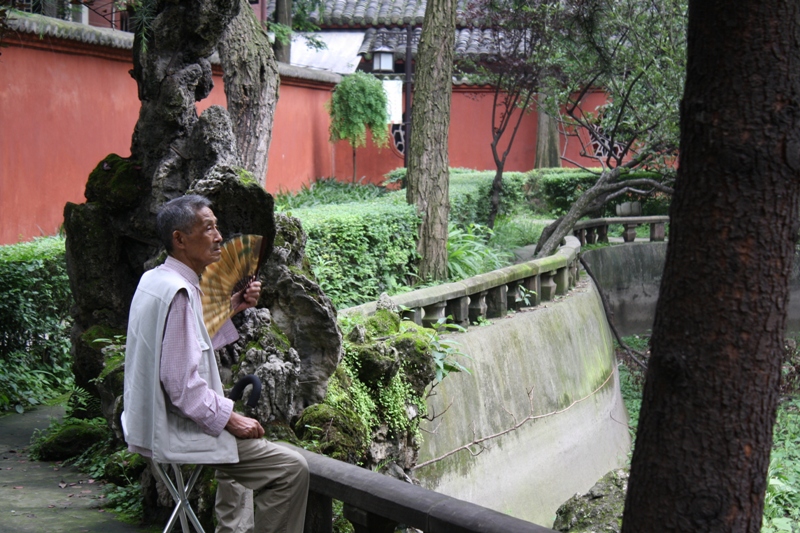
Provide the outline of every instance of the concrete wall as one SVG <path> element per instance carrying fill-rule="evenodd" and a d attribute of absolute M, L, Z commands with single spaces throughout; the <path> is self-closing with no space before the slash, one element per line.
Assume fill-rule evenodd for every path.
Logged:
<path fill-rule="evenodd" d="M 666 253 L 667 242 L 658 243 L 634 243 L 608 247 L 587 251 L 583 255 L 604 291 L 613 309 L 615 325 L 622 336 L 649 332 L 652 327 Z"/>
<path fill-rule="evenodd" d="M 563 299 L 504 319 L 496 319 L 491 326 L 469 328 L 469 332 L 450 336 L 471 359 L 462 361 L 472 373 L 451 374 L 436 389 L 429 401 L 430 413 L 446 413 L 426 426 L 420 462 L 439 456 L 481 436 L 502 432 L 529 415 L 541 416 L 514 431 L 487 442 L 488 448 L 475 457 L 464 451 L 415 472 L 426 487 L 542 525 L 552 524 L 556 509 L 574 493 L 587 491 L 605 472 L 625 464 L 630 444 L 626 413 L 620 397 L 611 337 L 598 294 L 591 283 Z"/>
<path fill-rule="evenodd" d="M 667 242 L 659 243 L 635 243 L 598 249 L 585 252 L 583 256 L 590 266 L 604 290 L 613 310 L 615 324 L 622 336 L 649 332 L 652 327 L 660 287 L 661 277 L 666 257 Z M 793 335 L 800 332 L 800 254 L 796 254 L 790 281 L 790 298 L 787 322 L 787 335 Z"/>

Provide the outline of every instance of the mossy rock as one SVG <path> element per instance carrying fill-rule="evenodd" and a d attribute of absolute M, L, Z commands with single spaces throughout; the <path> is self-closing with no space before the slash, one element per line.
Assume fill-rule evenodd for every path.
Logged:
<path fill-rule="evenodd" d="M 413 326 L 404 326 L 404 331 L 389 341 L 392 347 L 398 352 L 404 371 L 406 380 L 418 395 L 422 395 L 426 387 L 436 378 L 436 365 L 430 347 L 430 337 L 422 328 L 414 324 Z"/>
<path fill-rule="evenodd" d="M 351 352 L 354 359 L 358 378 L 361 382 L 370 387 L 375 388 L 386 385 L 398 372 L 400 368 L 400 359 L 396 349 L 382 342 L 376 342 L 371 344 L 358 345 L 351 348 Z"/>
<path fill-rule="evenodd" d="M 129 209 L 135 207 L 143 196 L 149 191 L 149 182 L 142 177 L 139 163 L 119 156 L 115 154 L 110 154 L 91 172 L 86 186 L 85 195 L 88 202 L 97 202 L 102 204 L 110 210 Z"/>
<path fill-rule="evenodd" d="M 379 338 L 389 336 L 398 333 L 401 321 L 400 316 L 386 309 L 379 309 L 367 319 L 365 326 L 367 334 L 370 338 Z"/>
<path fill-rule="evenodd" d="M 55 461 L 64 460 L 79 455 L 98 442 L 104 441 L 110 437 L 110 430 L 105 426 L 99 426 L 84 420 L 71 420 L 47 436 L 39 443 L 37 455 L 41 461 Z"/>
<path fill-rule="evenodd" d="M 298 446 L 302 446 L 302 444 L 295 433 L 290 426 L 280 421 L 275 420 L 264 426 L 265 432 L 264 438 L 270 441 L 276 442 L 279 441 L 286 442 Z"/>
<path fill-rule="evenodd" d="M 620 532 L 629 475 L 628 471 L 624 469 L 610 471 L 585 494 L 574 496 L 562 505 L 556 512 L 556 519 L 553 526 L 555 530 L 567 533 L 590 533 L 599 532 L 616 533 Z"/>
<path fill-rule="evenodd" d="M 368 443 L 363 440 L 366 430 L 355 413 L 333 408 L 325 404 L 315 404 L 306 409 L 296 425 L 297 436 L 307 443 L 313 444 L 309 448 L 318 453 L 356 465 L 365 452 Z"/>
<path fill-rule="evenodd" d="M 92 326 L 82 333 L 80 337 L 82 342 L 87 346 L 100 353 L 106 347 L 114 342 L 105 342 L 99 339 L 107 339 L 110 341 L 114 341 L 115 337 L 125 334 L 125 331 L 100 324 L 97 324 Z"/>
<path fill-rule="evenodd" d="M 109 456 L 105 464 L 103 477 L 105 480 L 120 486 L 127 486 L 132 481 L 138 480 L 144 470 L 148 466 L 146 461 L 140 454 L 133 454 L 124 450 L 119 450 Z"/>

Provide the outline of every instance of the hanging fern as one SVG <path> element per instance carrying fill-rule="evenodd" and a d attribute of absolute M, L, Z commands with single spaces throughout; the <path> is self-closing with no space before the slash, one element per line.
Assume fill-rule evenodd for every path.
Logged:
<path fill-rule="evenodd" d="M 353 148 L 364 146 L 366 142 L 366 127 L 371 130 L 373 140 L 377 146 L 382 147 L 388 144 L 388 123 L 387 100 L 386 94 L 380 81 L 373 75 L 359 71 L 346 77 L 338 84 L 333 93 L 328 109 L 331 117 L 330 134 L 331 141 L 347 140 Z"/>

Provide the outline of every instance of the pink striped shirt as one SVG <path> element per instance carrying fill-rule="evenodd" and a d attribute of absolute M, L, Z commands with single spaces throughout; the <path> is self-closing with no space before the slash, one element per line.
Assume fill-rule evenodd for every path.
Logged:
<path fill-rule="evenodd" d="M 197 373 L 202 353 L 196 329 L 196 320 L 187 294 L 180 290 L 172 301 L 166 322 L 161 355 L 160 376 L 163 387 L 173 405 L 185 416 L 198 424 L 204 433 L 214 436 L 219 435 L 229 420 L 234 402 L 215 393 Z M 191 285 L 199 303 L 201 295 L 198 276 L 189 266 L 169 256 L 162 267 L 173 271 L 184 277 Z M 215 350 L 238 339 L 238 333 L 231 321 L 227 321 L 211 341 Z"/>

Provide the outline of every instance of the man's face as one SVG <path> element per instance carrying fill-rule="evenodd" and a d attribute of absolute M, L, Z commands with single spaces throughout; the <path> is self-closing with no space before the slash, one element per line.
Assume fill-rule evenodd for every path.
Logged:
<path fill-rule="evenodd" d="M 179 239 L 183 247 L 185 262 L 197 272 L 201 273 L 206 266 L 220 260 L 222 237 L 217 227 L 217 220 L 210 208 L 205 207 L 197 212 L 197 219 L 190 233 L 175 232 L 181 234 L 175 237 Z"/>

